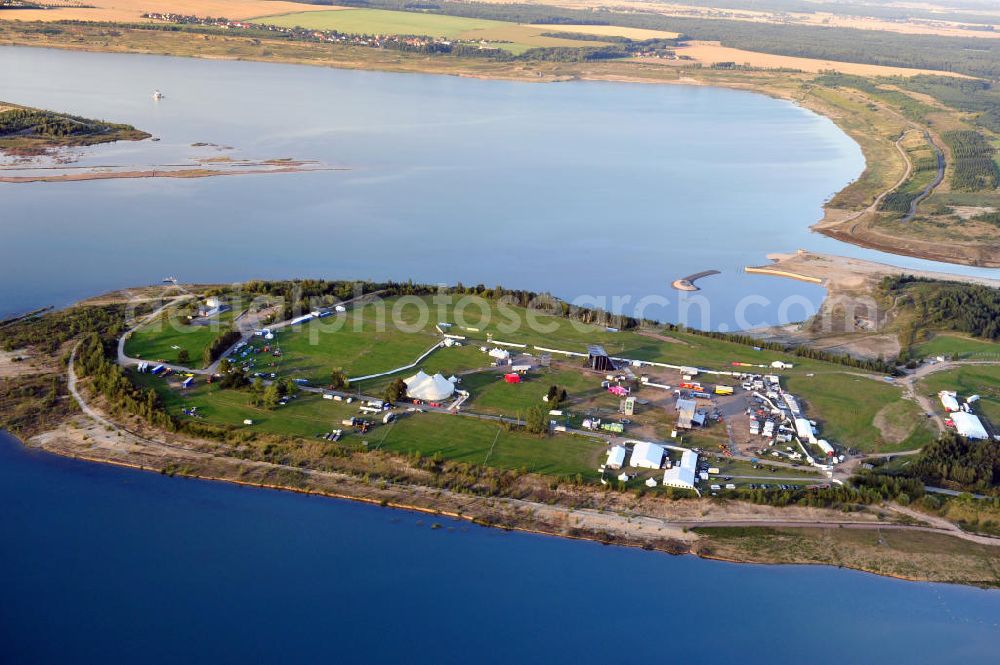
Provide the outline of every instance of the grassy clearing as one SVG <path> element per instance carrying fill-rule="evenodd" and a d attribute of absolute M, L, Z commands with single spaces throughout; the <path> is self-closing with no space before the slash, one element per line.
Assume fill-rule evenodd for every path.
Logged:
<path fill-rule="evenodd" d="M 386 426 L 379 423 L 365 435 L 347 431 L 339 444 L 358 447 L 366 440 L 369 447 L 407 453 L 418 451 L 429 457 L 437 453 L 448 459 L 507 469 L 521 469 L 550 475 L 571 476 L 580 474 L 589 479 L 597 478 L 597 468 L 606 448 L 602 443 L 579 437 L 561 435 L 544 437 L 504 430 L 495 422 L 467 417 L 429 413 L 407 413 L 395 423 Z M 246 428 L 256 432 L 310 438 L 341 427 L 340 420 L 358 415 L 357 404 L 326 400 L 315 394 L 301 394 L 286 405 L 272 411 L 249 406 L 247 392 L 224 390 L 202 383 L 187 391 L 171 388 L 165 380 L 147 375 L 137 375 L 136 382 L 156 389 L 173 415 L 184 418 L 183 409 L 197 406 L 199 416 L 208 423 Z M 253 419 L 253 426 L 242 426 L 244 419 Z"/>
<path fill-rule="evenodd" d="M 335 30 L 349 34 L 412 35 L 427 36 L 466 41 L 486 41 L 515 53 L 520 53 L 532 47 L 579 47 L 585 45 L 601 45 L 605 42 L 583 42 L 567 38 L 547 37 L 542 33 L 554 32 L 544 25 L 524 25 L 501 21 L 434 14 L 373 9 L 348 9 L 344 10 L 300 12 L 254 19 L 257 23 L 322 30 Z"/>
<path fill-rule="evenodd" d="M 697 532 L 707 538 L 702 550 L 704 554 L 740 560 L 773 563 L 811 563 L 850 567 L 880 574 L 935 581 L 978 584 L 993 587 L 1000 585 L 1000 577 L 995 566 L 995 547 L 965 541 L 942 534 L 900 530 L 818 529 L 701 528 Z"/>
<path fill-rule="evenodd" d="M 301 394 L 286 405 L 272 411 L 248 406 L 249 393 L 240 391 L 224 390 L 199 380 L 193 388 L 186 390 L 171 388 L 166 380 L 146 375 L 137 375 L 132 379 L 137 383 L 155 388 L 171 414 L 183 418 L 182 409 L 197 407 L 199 417 L 212 424 L 241 427 L 245 418 L 255 421 L 250 429 L 254 431 L 291 436 L 310 437 L 341 428 L 339 421 L 358 414 L 357 405 L 323 399 L 319 395 Z M 347 435 L 344 440 L 349 442 L 354 435 Z"/>
<path fill-rule="evenodd" d="M 280 331 L 276 341 L 284 354 L 274 369 L 279 375 L 305 379 L 320 385 L 326 382 L 333 367 L 343 367 L 351 377 L 383 372 L 410 364 L 441 338 L 433 326 L 439 321 L 453 324 L 450 332 L 467 337 L 462 347 L 437 350 L 419 366 L 426 371 L 452 374 L 490 366 L 490 359 L 477 349 L 488 344 L 488 339 L 529 345 L 528 352 L 538 352 L 529 347 L 533 345 L 584 353 L 588 344 L 602 344 L 611 355 L 682 365 L 695 365 L 717 369 L 729 369 L 732 361 L 767 364 L 778 358 L 796 364 L 792 374 L 831 369 L 830 364 L 769 351 L 754 351 L 751 347 L 682 332 L 670 332 L 654 337 L 632 331 L 608 332 L 605 328 L 526 310 L 522 308 L 489 303 L 485 310 L 474 304 L 463 308 L 459 299 L 440 307 L 430 302 L 431 315 L 423 318 L 411 301 L 397 298 L 366 306 L 335 317 L 330 317 Z M 366 390 L 386 382 L 378 378 L 365 384 Z M 582 364 L 583 360 L 554 356 L 558 360 Z"/>
<path fill-rule="evenodd" d="M 923 421 L 918 404 L 902 399 L 902 391 L 897 386 L 860 376 L 843 373 L 829 373 L 806 377 L 797 376 L 789 379 L 788 386 L 791 391 L 804 399 L 807 416 L 819 422 L 821 437 L 866 452 L 891 452 L 921 447 L 933 438 L 933 434 Z"/>
<path fill-rule="evenodd" d="M 196 368 L 204 367 L 203 357 L 204 351 L 220 333 L 228 329 L 233 320 L 234 313 L 230 311 L 221 314 L 212 325 L 191 325 L 183 321 L 174 313 L 169 314 L 167 318 L 159 318 L 132 333 L 126 342 L 125 353 L 132 357 L 155 361 L 163 361 L 180 364 Z M 187 363 L 180 362 L 179 356 L 182 349 L 187 351 L 189 358 Z"/>
<path fill-rule="evenodd" d="M 1000 424 L 1000 366 L 981 366 L 971 365 L 931 374 L 919 382 L 918 389 L 923 393 L 935 396 L 940 390 L 954 390 L 963 396 L 979 394 L 981 399 L 975 410 L 985 415 L 992 423 Z"/>
<path fill-rule="evenodd" d="M 465 376 L 461 388 L 471 391 L 472 399 L 469 406 L 478 412 L 513 416 L 533 407 L 539 407 L 548 410 L 548 405 L 542 399 L 551 385 L 557 385 L 566 389 L 568 393 L 568 402 L 574 402 L 607 393 L 600 386 L 600 378 L 594 375 L 588 376 L 581 372 L 569 370 L 544 369 L 528 373 L 519 384 L 508 384 L 504 381 L 502 372 L 488 371 Z"/>
<path fill-rule="evenodd" d="M 606 450 L 605 444 L 585 438 L 565 435 L 542 437 L 520 432 L 505 431 L 495 422 L 451 415 L 429 413 L 402 419 L 390 430 L 381 445 L 384 449 L 404 453 L 418 452 L 428 456 L 439 453 L 445 458 L 508 469 L 525 469 L 530 472 L 564 476 L 581 475 L 589 479 L 598 477 L 597 468 Z M 376 434 L 369 437 L 373 442 L 379 442 L 381 434 Z"/>
<path fill-rule="evenodd" d="M 1000 344 L 958 334 L 946 333 L 937 333 L 929 340 L 918 345 L 914 349 L 915 355 L 919 357 L 935 357 L 940 355 L 949 356 L 956 359 L 1000 359 Z"/>

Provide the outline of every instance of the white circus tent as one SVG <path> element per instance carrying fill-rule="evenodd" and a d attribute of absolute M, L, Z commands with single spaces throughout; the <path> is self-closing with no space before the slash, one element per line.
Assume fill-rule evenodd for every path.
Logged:
<path fill-rule="evenodd" d="M 431 376 L 422 371 L 404 380 L 407 387 L 407 395 L 411 398 L 429 402 L 437 402 L 449 398 L 455 391 L 455 385 L 439 373 Z"/>

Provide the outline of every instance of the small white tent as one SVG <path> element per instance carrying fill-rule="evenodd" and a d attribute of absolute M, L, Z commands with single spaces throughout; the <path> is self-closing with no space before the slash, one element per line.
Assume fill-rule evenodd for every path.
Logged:
<path fill-rule="evenodd" d="M 956 412 L 961 409 L 957 400 L 957 394 L 953 391 L 946 391 L 942 390 L 938 394 L 941 402 L 947 412 Z"/>
<path fill-rule="evenodd" d="M 431 402 L 435 402 L 445 400 L 453 394 L 455 389 L 454 385 L 440 374 L 431 376 L 421 371 L 404 381 L 407 386 L 407 395 L 411 398 Z"/>

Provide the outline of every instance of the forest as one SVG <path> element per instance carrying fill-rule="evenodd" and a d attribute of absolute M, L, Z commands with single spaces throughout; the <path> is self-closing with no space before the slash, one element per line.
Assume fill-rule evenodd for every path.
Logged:
<path fill-rule="evenodd" d="M 936 441 L 924 447 L 916 461 L 908 468 L 908 473 L 929 483 L 954 485 L 966 490 L 984 492 L 995 492 L 1000 482 L 1000 446 L 987 443 L 970 441 L 953 433 L 948 433 Z"/>
<path fill-rule="evenodd" d="M 45 353 L 55 354 L 64 343 L 80 335 L 95 332 L 110 338 L 117 337 L 126 330 L 126 307 L 122 305 L 106 305 L 104 306 L 79 306 L 47 313 L 43 315 L 25 318 L 0 327 L 0 348 L 10 351 L 31 346 Z M 149 307 L 139 308 L 138 315 Z"/>
<path fill-rule="evenodd" d="M 996 189 L 1000 184 L 1000 172 L 994 159 L 995 149 L 982 134 L 971 130 L 958 130 L 944 133 L 942 137 L 951 149 L 952 155 L 951 185 L 954 190 L 971 192 Z"/>
<path fill-rule="evenodd" d="M 9 147 L 18 147 L 38 143 L 49 145 L 80 145 L 125 139 L 140 139 L 150 136 L 126 124 L 116 124 L 48 111 L 22 107 L 15 107 L 0 111 L 0 148 Z"/>
<path fill-rule="evenodd" d="M 976 284 L 942 282 L 908 276 L 893 276 L 884 278 L 881 287 L 883 294 L 896 300 L 898 305 L 909 305 L 916 309 L 918 319 L 923 327 L 956 331 L 991 340 L 1000 340 L 1000 290 Z"/>
<path fill-rule="evenodd" d="M 972 120 L 975 124 L 991 131 L 1000 132 L 1000 91 L 994 83 L 984 80 L 960 78 L 948 76 L 934 76 L 922 75 L 909 78 L 892 78 L 893 83 L 908 90 L 929 95 L 944 104 L 961 111 L 977 114 Z"/>

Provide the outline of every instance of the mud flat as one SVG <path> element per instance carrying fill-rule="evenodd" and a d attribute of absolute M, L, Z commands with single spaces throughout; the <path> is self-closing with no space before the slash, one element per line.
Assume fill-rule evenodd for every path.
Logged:
<path fill-rule="evenodd" d="M 198 178 L 218 176 L 307 172 L 318 171 L 340 171 L 348 169 L 329 167 L 312 162 L 272 160 L 257 162 L 228 162 L 224 163 L 210 162 L 211 167 L 201 166 L 181 167 L 173 166 L 126 170 L 115 167 L 105 167 L 77 172 L 75 167 L 35 169 L 25 168 L 17 175 L 8 175 L 9 169 L 0 170 L 0 183 L 66 182 L 71 181 L 140 178 Z"/>

